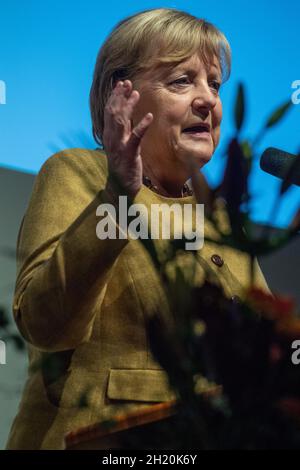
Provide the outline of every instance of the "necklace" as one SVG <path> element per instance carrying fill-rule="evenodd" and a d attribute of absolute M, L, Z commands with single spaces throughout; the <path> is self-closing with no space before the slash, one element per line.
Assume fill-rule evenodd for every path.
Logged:
<path fill-rule="evenodd" d="M 151 180 L 148 176 L 144 175 L 143 176 L 143 184 L 150 189 L 159 194 L 159 190 L 157 186 L 153 184 Z M 193 190 L 189 182 L 186 182 L 183 186 L 181 192 L 181 197 L 184 197 L 193 195 Z"/>

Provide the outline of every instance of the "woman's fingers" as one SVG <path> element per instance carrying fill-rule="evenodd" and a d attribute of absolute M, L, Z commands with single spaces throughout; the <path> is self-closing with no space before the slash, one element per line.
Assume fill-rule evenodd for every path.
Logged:
<path fill-rule="evenodd" d="M 147 113 L 138 124 L 134 127 L 128 140 L 126 146 L 129 153 L 135 154 L 136 151 L 142 139 L 153 120 L 153 114 L 151 113 Z"/>
<path fill-rule="evenodd" d="M 105 107 L 104 116 L 105 127 L 109 130 L 110 134 L 114 130 L 116 139 L 120 139 L 128 137 L 131 131 L 131 123 L 130 121 L 134 107 L 139 99 L 139 93 L 135 90 L 132 91 L 132 84 L 128 79 L 124 82 L 120 81 L 114 88 L 110 97 L 109 98 Z"/>
<path fill-rule="evenodd" d="M 129 79 L 124 82 L 118 82 L 111 94 L 105 107 L 104 114 L 104 127 L 102 139 L 107 156 L 109 160 L 109 166 L 119 177 L 127 191 L 131 194 L 135 194 L 142 185 L 142 162 L 140 152 L 141 150 L 140 145 L 142 139 L 153 120 L 153 115 L 148 112 L 132 130 L 132 119 L 134 108 L 140 98 L 140 94 L 137 90 L 133 90 L 133 84 Z"/>
<path fill-rule="evenodd" d="M 125 82 L 119 81 L 113 89 L 107 103 L 108 107 L 118 110 L 122 109 L 127 103 L 132 93 L 132 85 L 130 81 L 129 80 L 125 80 Z"/>
<path fill-rule="evenodd" d="M 107 101 L 104 111 L 104 122 L 103 139 L 104 145 L 109 146 L 114 142 L 121 140 L 123 137 L 127 119 L 123 116 L 122 109 L 121 98 L 124 93 L 122 89 L 123 85 L 123 82 L 118 82 Z"/>
<path fill-rule="evenodd" d="M 125 80 L 125 82 L 119 81 L 114 88 L 105 108 L 105 122 L 103 138 L 108 144 L 108 140 L 118 142 L 122 142 L 127 148 L 127 143 L 130 138 L 129 147 L 136 148 L 138 144 L 134 145 L 136 138 L 142 139 L 141 138 L 151 121 L 148 122 L 148 117 L 145 121 L 143 120 L 137 125 L 132 136 L 132 129 L 131 120 L 134 108 L 140 97 L 138 90 L 133 90 L 133 86 L 131 80 Z"/>
<path fill-rule="evenodd" d="M 123 87 L 125 91 L 124 93 L 127 98 L 129 98 L 132 91 L 133 86 L 131 81 L 129 80 L 125 80 L 123 86 Z"/>
<path fill-rule="evenodd" d="M 131 93 L 131 94 L 124 106 L 123 110 L 126 117 L 126 118 L 130 120 L 132 116 L 133 111 L 135 106 L 139 100 L 140 99 L 140 95 L 138 91 L 137 90 L 133 90 Z"/>
<path fill-rule="evenodd" d="M 122 116 L 126 120 L 130 121 L 131 119 L 134 108 L 140 98 L 140 94 L 137 90 L 133 90 L 133 86 L 131 80 L 125 80 L 122 87 L 121 85 L 118 91 L 116 97 L 116 102 Z"/>

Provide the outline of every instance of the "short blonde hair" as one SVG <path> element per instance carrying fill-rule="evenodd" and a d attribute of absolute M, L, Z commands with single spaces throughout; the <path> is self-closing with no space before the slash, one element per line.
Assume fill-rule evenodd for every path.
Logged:
<path fill-rule="evenodd" d="M 133 80 L 140 74 L 160 65 L 175 65 L 189 58 L 196 52 L 200 53 L 205 63 L 210 64 L 214 56 L 218 58 L 221 69 L 223 82 L 229 78 L 231 66 L 231 53 L 229 44 L 223 33 L 212 24 L 203 19 L 199 19 L 189 13 L 169 8 L 160 8 L 143 11 L 128 17 L 118 23 L 101 47 L 97 58 L 90 95 L 90 106 L 94 138 L 101 146 L 104 124 L 104 108 L 114 86 L 117 81 L 128 79 Z"/>

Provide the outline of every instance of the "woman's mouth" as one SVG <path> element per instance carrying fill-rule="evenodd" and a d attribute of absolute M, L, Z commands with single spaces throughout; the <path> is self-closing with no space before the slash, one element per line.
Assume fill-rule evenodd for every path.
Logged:
<path fill-rule="evenodd" d="M 201 139 L 206 138 L 204 139 L 211 138 L 210 127 L 209 125 L 194 125 L 196 126 L 191 126 L 184 129 L 182 132 L 183 133 L 191 137 L 199 139 L 200 138 Z"/>

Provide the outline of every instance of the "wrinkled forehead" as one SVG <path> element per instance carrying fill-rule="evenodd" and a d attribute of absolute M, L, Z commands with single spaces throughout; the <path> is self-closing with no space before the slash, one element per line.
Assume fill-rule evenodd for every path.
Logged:
<path fill-rule="evenodd" d="M 217 56 L 206 57 L 205 58 L 201 52 L 193 54 L 191 57 L 186 58 L 179 62 L 175 62 L 169 65 L 170 70 L 173 71 L 196 70 L 195 71 L 199 70 L 203 68 L 205 69 L 207 73 L 214 72 L 218 73 L 221 77 L 222 72 L 219 60 Z M 162 66 L 162 69 L 166 69 L 166 67 Z"/>
<path fill-rule="evenodd" d="M 159 58 L 153 63 L 152 67 L 143 70 L 136 78 L 137 83 L 141 79 L 146 80 L 163 79 L 176 73 L 183 73 L 189 71 L 196 73 L 201 69 L 205 69 L 207 74 L 213 73 L 218 76 L 221 81 L 222 77 L 222 72 L 220 62 L 216 55 L 204 56 L 202 52 L 198 51 L 189 57 L 185 57 L 180 60 L 176 59 L 172 60 L 159 60 Z"/>

